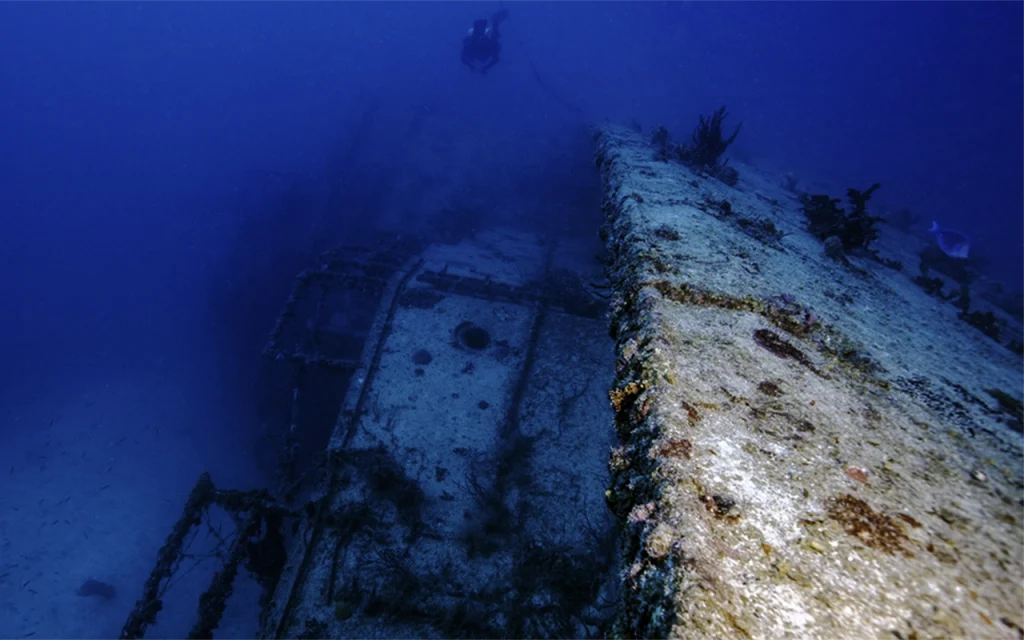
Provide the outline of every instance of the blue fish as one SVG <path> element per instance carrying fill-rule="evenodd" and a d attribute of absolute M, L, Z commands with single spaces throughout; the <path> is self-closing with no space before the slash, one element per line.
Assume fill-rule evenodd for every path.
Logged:
<path fill-rule="evenodd" d="M 968 236 L 960 232 L 940 227 L 937 222 L 933 222 L 929 231 L 935 234 L 938 246 L 946 255 L 953 258 L 964 259 L 968 258 L 970 249 L 970 240 Z"/>

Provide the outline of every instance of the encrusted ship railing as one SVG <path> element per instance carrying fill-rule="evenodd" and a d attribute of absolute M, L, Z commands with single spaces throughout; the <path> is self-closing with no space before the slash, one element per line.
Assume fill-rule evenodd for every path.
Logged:
<path fill-rule="evenodd" d="M 245 562 L 245 568 L 257 578 L 264 590 L 264 599 L 272 594 L 285 560 L 284 538 L 281 529 L 285 517 L 292 513 L 274 502 L 269 493 L 263 490 L 248 491 L 218 490 L 208 473 L 203 473 L 190 493 L 182 513 L 158 554 L 157 561 L 144 586 L 142 598 L 137 601 L 118 637 L 125 639 L 141 638 L 163 607 L 163 598 L 188 551 L 187 539 L 190 533 L 201 525 L 209 508 L 216 504 L 231 514 L 238 526 L 226 554 L 222 555 L 222 566 L 213 577 L 207 590 L 200 596 L 199 617 L 189 633 L 188 638 L 210 638 L 220 622 L 240 566 Z"/>

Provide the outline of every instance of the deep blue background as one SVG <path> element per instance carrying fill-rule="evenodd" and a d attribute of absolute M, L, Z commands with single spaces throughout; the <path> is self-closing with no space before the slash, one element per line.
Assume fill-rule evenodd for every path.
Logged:
<path fill-rule="evenodd" d="M 123 367 L 211 348 L 210 279 L 244 281 L 246 264 L 232 263 L 237 274 L 214 269 L 241 226 L 244 213 L 227 204 L 256 172 L 320 172 L 333 147 L 373 98 L 381 102 L 385 116 L 415 107 L 458 113 L 466 138 L 495 138 L 490 150 L 511 173 L 545 153 L 544 138 L 579 135 L 564 110 L 539 89 L 528 64 L 531 60 L 550 85 L 585 110 L 589 119 L 667 125 L 678 135 L 688 132 L 699 115 L 727 103 L 734 120 L 746 122 L 734 152 L 812 180 L 862 188 L 878 180 L 884 185 L 874 202 L 893 209 L 902 206 L 973 234 L 976 250 L 992 257 L 1007 278 L 1020 287 L 1022 259 L 1022 3 L 870 3 L 514 3 L 505 30 L 505 59 L 485 79 L 459 66 L 457 46 L 472 18 L 499 8 L 495 3 L 87 3 L 2 3 L 0 12 L 0 332 L 5 364 L 0 385 L 8 394 L 101 367 Z M 377 160 L 402 161 L 401 137 L 376 134 Z M 280 304 L 280 291 L 265 292 L 271 306 Z"/>

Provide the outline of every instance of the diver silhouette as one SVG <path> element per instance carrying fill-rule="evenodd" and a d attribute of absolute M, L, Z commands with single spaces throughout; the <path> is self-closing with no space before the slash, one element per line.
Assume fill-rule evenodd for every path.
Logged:
<path fill-rule="evenodd" d="M 507 18 L 509 13 L 507 9 L 501 9 L 493 14 L 490 19 L 476 19 L 468 34 L 463 40 L 461 60 L 472 71 L 477 71 L 484 74 L 500 61 L 501 48 L 499 26 Z"/>

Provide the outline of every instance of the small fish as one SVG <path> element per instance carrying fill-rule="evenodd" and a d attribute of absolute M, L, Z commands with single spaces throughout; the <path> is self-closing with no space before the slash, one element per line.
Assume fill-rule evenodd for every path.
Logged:
<path fill-rule="evenodd" d="M 112 585 L 98 581 L 94 579 L 88 579 L 76 590 L 76 595 L 84 597 L 90 597 L 94 596 L 109 600 L 114 599 L 116 595 L 116 589 Z"/>
<path fill-rule="evenodd" d="M 946 255 L 953 258 L 964 259 L 968 258 L 970 249 L 970 240 L 968 236 L 960 232 L 940 227 L 937 222 L 933 221 L 929 231 L 935 234 L 938 246 Z"/>

